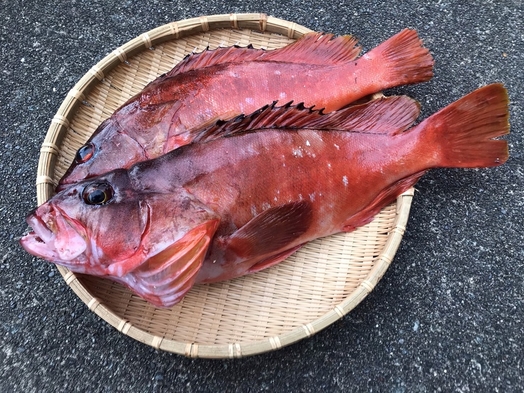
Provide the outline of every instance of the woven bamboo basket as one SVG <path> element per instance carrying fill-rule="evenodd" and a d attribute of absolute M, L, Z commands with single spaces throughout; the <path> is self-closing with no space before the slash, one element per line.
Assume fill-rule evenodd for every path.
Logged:
<path fill-rule="evenodd" d="M 338 234 L 309 243 L 285 261 L 262 272 L 221 283 L 195 286 L 180 303 L 169 309 L 157 309 L 122 286 L 108 280 L 73 273 L 62 267 L 58 268 L 65 281 L 88 307 L 92 311 L 121 332 L 155 348 L 191 357 L 224 358 L 240 357 L 274 350 L 313 335 L 345 315 L 364 299 L 382 277 L 392 260 L 404 233 L 413 194 L 411 189 L 399 197 L 396 202 L 382 210 L 371 223 L 349 234 Z M 141 35 L 113 51 L 92 68 L 69 92 L 52 121 L 41 148 L 36 184 L 38 204 L 42 204 L 54 194 L 54 188 L 72 161 L 75 153 L 103 120 L 107 118 L 122 104 L 159 75 L 169 70 L 190 52 L 223 46 L 252 44 L 256 48 L 275 49 L 289 44 L 310 30 L 297 24 L 261 14 L 232 14 L 207 16 L 169 23 Z"/>

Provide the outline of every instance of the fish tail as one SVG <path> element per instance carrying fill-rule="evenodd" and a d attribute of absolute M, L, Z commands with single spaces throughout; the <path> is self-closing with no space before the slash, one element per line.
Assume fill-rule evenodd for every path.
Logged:
<path fill-rule="evenodd" d="M 427 81 L 432 78 L 434 61 L 428 49 L 424 47 L 422 41 L 415 30 L 409 29 L 405 29 L 370 51 L 367 55 L 372 61 L 371 68 L 375 75 L 381 75 L 382 88 L 388 88 L 408 84 L 413 84 Z"/>
<path fill-rule="evenodd" d="M 507 141 L 495 138 L 508 134 L 509 128 L 508 94 L 502 84 L 492 84 L 478 89 L 446 107 L 433 115 L 417 126 L 421 131 L 424 154 L 429 154 L 431 160 L 430 165 L 434 167 L 461 167 L 466 168 L 491 167 L 500 165 L 507 161 L 509 155 Z"/>

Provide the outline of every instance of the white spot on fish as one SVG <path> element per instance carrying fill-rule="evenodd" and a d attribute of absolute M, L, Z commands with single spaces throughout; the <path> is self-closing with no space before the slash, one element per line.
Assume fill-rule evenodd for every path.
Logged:
<path fill-rule="evenodd" d="M 316 153 L 315 153 L 311 151 L 306 149 L 305 152 L 308 157 L 316 158 L 314 157 L 316 157 Z"/>
<path fill-rule="evenodd" d="M 269 203 L 265 202 L 262 205 L 262 209 L 263 211 L 268 209 L 272 206 Z"/>
<path fill-rule="evenodd" d="M 335 144 L 334 143 L 334 147 L 338 150 L 340 149 L 339 145 Z"/>
<path fill-rule="evenodd" d="M 251 212 L 252 216 L 256 216 L 257 214 L 257 210 L 256 205 L 251 205 Z"/>
<path fill-rule="evenodd" d="M 309 195 L 310 201 L 314 202 L 315 200 L 315 192 L 314 192 L 310 194 Z"/>
<path fill-rule="evenodd" d="M 278 199 L 275 195 L 274 200 L 276 203 L 278 200 Z"/>
<path fill-rule="evenodd" d="M 342 178 L 342 181 L 345 187 L 349 186 L 348 185 L 348 179 L 346 175 L 345 174 Z"/>
<path fill-rule="evenodd" d="M 293 151 L 292 151 L 294 156 L 297 157 L 303 157 L 302 151 L 299 147 L 298 149 L 293 149 Z"/>
<path fill-rule="evenodd" d="M 281 75 L 281 71 L 279 70 L 275 70 L 274 73 L 276 75 Z"/>
<path fill-rule="evenodd" d="M 330 170 L 332 166 L 331 167 L 331 163 L 330 164 L 328 161 L 327 166 Z"/>
<path fill-rule="evenodd" d="M 287 94 L 285 92 L 281 92 L 280 94 L 279 92 L 279 99 L 282 100 L 286 99 L 287 98 Z"/>
<path fill-rule="evenodd" d="M 309 140 L 306 140 L 306 146 L 311 146 Z"/>
<path fill-rule="evenodd" d="M 255 101 L 254 98 L 250 97 L 246 97 L 245 100 L 246 103 L 249 104 L 253 105 Z"/>
<path fill-rule="evenodd" d="M 303 198 L 302 194 L 298 194 L 298 197 L 301 202 L 303 199 Z"/>

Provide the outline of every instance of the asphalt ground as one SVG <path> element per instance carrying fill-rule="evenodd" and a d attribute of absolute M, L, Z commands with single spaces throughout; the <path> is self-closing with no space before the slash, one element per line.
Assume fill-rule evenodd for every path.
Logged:
<path fill-rule="evenodd" d="M 488 391 L 516 392 L 524 390 L 524 270 L 523 227 L 524 179 L 523 161 L 524 7 L 522 1 L 374 1 L 358 2 L 264 1 L 169 1 L 3 1 L 1 6 L 0 81 L 1 126 L 0 165 L 4 189 L 0 194 L 0 391 L 5 392 L 168 392 L 248 392 L 271 391 L 302 392 L 370 391 L 389 392 L 465 392 Z M 51 120 L 70 88 L 96 63 L 114 49 L 142 33 L 169 22 L 198 16 L 234 12 L 262 12 L 321 31 L 358 36 L 365 52 L 405 27 L 416 28 L 435 58 L 435 77 L 428 83 L 388 91 L 408 94 L 422 102 L 422 119 L 478 87 L 493 82 L 503 82 L 509 90 L 511 119 L 510 159 L 503 167 L 486 170 L 441 170 L 430 172 L 418 183 L 407 231 L 393 263 L 373 292 L 351 313 L 312 337 L 275 352 L 234 360 L 190 359 L 152 349 L 118 332 L 86 307 L 67 286 L 55 267 L 25 253 L 16 241 L 27 228 L 24 217 L 36 204 L 35 176 L 40 147 Z"/>

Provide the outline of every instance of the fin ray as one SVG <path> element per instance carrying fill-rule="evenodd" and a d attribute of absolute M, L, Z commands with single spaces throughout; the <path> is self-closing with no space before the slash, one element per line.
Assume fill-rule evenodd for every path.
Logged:
<path fill-rule="evenodd" d="M 348 219 L 342 230 L 345 232 L 350 232 L 372 221 L 375 216 L 386 206 L 393 202 L 397 197 L 416 183 L 427 171 L 424 170 L 403 178 L 385 188 L 363 209 Z"/>
<path fill-rule="evenodd" d="M 509 133 L 509 126 L 508 93 L 502 84 L 498 83 L 482 87 L 454 102 L 428 118 L 417 126 L 413 131 L 419 130 L 426 143 L 436 147 L 433 161 L 428 164 L 435 167 L 463 167 L 470 168 L 498 166 L 506 162 L 509 156 L 507 140 L 494 139 Z"/>
<path fill-rule="evenodd" d="M 251 46 L 245 47 L 234 46 L 225 48 L 218 48 L 188 55 L 170 71 L 163 76 L 168 78 L 184 72 L 227 63 L 240 63 L 248 61 L 266 61 L 326 65 L 334 65 L 353 60 L 359 55 L 360 49 L 355 38 L 347 35 L 335 37 L 331 34 L 311 32 L 306 34 L 296 41 L 284 47 L 273 50 L 256 49 Z"/>
<path fill-rule="evenodd" d="M 311 224 L 313 215 L 311 203 L 308 201 L 301 201 L 299 202 L 293 202 L 268 209 L 256 216 L 245 225 L 228 237 L 226 241 L 226 253 L 232 253 L 243 260 L 260 257 L 277 252 L 295 240 L 308 230 Z"/>
<path fill-rule="evenodd" d="M 373 59 L 374 67 L 379 73 L 384 73 L 384 80 L 387 82 L 383 88 L 423 82 L 430 80 L 433 75 L 433 69 L 434 61 L 428 49 L 424 47 L 422 41 L 415 30 L 409 29 L 404 29 L 369 52 L 367 55 Z"/>
<path fill-rule="evenodd" d="M 257 262 L 247 270 L 246 274 L 255 273 L 273 266 L 283 261 L 302 247 L 302 245 L 298 245 L 275 255 L 267 258 L 261 261 Z"/>
<path fill-rule="evenodd" d="M 336 65 L 345 63 L 356 59 L 360 53 L 361 49 L 356 38 L 350 35 L 336 36 L 329 34 L 314 32 L 306 34 L 295 42 L 282 48 L 272 51 L 268 51 L 264 58 L 265 60 L 295 63 L 313 64 L 326 66 L 327 65 Z"/>
<path fill-rule="evenodd" d="M 276 106 L 277 101 L 263 107 L 249 115 L 240 115 L 228 121 L 218 121 L 213 125 L 202 130 L 195 130 L 193 137 L 194 142 L 205 142 L 222 137 L 229 137 L 248 132 L 258 131 L 264 129 L 297 129 L 332 130 L 354 132 L 363 132 L 381 134 L 395 134 L 404 131 L 411 126 L 420 113 L 420 107 L 418 102 L 406 96 L 393 96 L 375 99 L 365 103 L 348 107 L 328 114 L 323 114 L 322 110 L 315 110 L 311 107 L 307 108 L 303 104 L 293 105 L 291 102 L 279 107 Z"/>
<path fill-rule="evenodd" d="M 191 230 L 179 240 L 162 251 L 150 258 L 137 268 L 118 280 L 126 285 L 132 287 L 135 292 L 157 306 L 162 307 L 170 307 L 179 301 L 192 286 L 205 258 L 211 240 L 218 226 L 218 220 L 210 220 L 199 225 Z"/>

